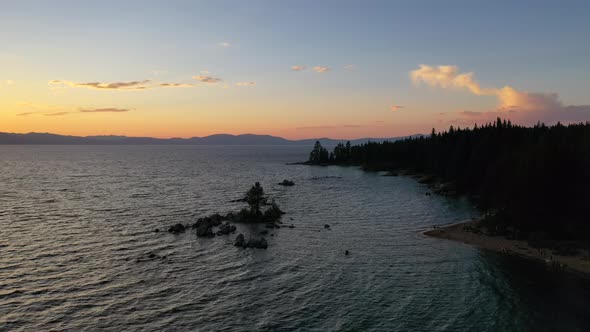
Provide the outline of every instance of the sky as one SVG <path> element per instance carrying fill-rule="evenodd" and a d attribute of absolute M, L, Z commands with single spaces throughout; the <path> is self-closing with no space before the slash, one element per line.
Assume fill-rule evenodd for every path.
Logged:
<path fill-rule="evenodd" d="M 71 135 L 114 135 L 166 137 L 197 137 L 219 133 L 240 134 L 244 133 L 267 134 L 293 139 L 323 137 L 340 138 L 391 137 L 430 132 L 432 128 L 464 127 L 493 120 L 499 116 L 520 124 L 590 121 L 590 1 L 167 1 L 5 1 L 0 4 L 0 132 L 46 132 Z"/>

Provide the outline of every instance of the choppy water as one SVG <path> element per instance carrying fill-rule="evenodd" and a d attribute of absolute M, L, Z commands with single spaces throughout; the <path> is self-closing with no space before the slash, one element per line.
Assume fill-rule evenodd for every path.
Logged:
<path fill-rule="evenodd" d="M 477 214 L 467 201 L 424 195 L 425 189 L 408 177 L 383 177 L 353 168 L 289 166 L 284 163 L 304 160 L 310 147 L 96 146 L 0 146 L 0 330 L 32 331 L 63 330 L 162 331 L 418 331 L 587 330 L 590 325 L 590 291 L 586 283 L 567 276 L 554 276 L 535 264 L 480 251 L 465 245 L 423 237 L 419 231 L 432 225 L 460 221 Z M 201 240 L 192 232 L 179 235 L 152 232 L 176 223 L 193 223 L 197 217 L 216 212 L 236 211 L 243 205 L 228 201 L 238 198 L 257 180 L 267 191 L 288 213 L 283 220 L 297 228 L 274 230 L 267 250 L 241 250 L 230 245 L 235 235 Z M 167 258 L 136 263 L 136 259 L 152 252 Z M 238 225 L 239 231 L 248 234 L 261 230 L 260 226 Z M 284 178 L 296 181 L 295 187 L 282 187 L 275 184 Z"/>

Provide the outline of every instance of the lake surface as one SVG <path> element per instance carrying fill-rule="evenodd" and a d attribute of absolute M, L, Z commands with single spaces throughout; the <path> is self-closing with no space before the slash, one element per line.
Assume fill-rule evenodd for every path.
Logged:
<path fill-rule="evenodd" d="M 542 265 L 478 250 L 466 245 L 422 236 L 419 232 L 433 225 L 462 221 L 478 214 L 467 200 L 425 195 L 426 188 L 407 177 L 386 177 L 352 168 L 285 165 L 306 159 L 311 147 L 116 146 L 0 146 L 0 331 L 92 331 L 100 329 L 116 331 L 464 331 L 570 331 L 590 329 L 590 288 L 586 282 L 570 276 L 548 273 Z M 268 250 L 233 248 L 235 234 L 207 239 L 197 238 L 193 231 L 178 235 L 152 232 L 177 223 L 193 223 L 199 216 L 240 210 L 244 204 L 229 202 L 240 197 L 256 181 L 260 181 L 267 193 L 287 212 L 282 221 L 296 227 L 272 230 Z M 248 236 L 265 229 L 261 226 L 237 224 L 238 231 Z M 167 258 L 135 262 L 151 252 Z M 285 178 L 296 182 L 292 188 L 276 185 Z"/>

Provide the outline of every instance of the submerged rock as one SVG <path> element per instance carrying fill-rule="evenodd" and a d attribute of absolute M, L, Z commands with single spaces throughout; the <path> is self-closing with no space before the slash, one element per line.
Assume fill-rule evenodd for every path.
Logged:
<path fill-rule="evenodd" d="M 251 239 L 247 242 L 246 247 L 251 248 L 267 249 L 268 245 L 267 241 L 263 238 L 254 238 L 252 239 Z"/>
<path fill-rule="evenodd" d="M 234 246 L 239 247 L 245 247 L 246 245 L 246 243 L 245 238 L 243 234 L 239 234 L 236 238 L 233 244 Z"/>
<path fill-rule="evenodd" d="M 186 230 L 184 225 L 179 223 L 172 226 L 168 229 L 168 232 L 175 234 L 184 233 L 185 231 Z"/>
<path fill-rule="evenodd" d="M 330 229 L 330 225 L 329 224 L 325 224 L 324 227 L 326 229 Z"/>
<path fill-rule="evenodd" d="M 294 182 L 290 180 L 284 179 L 282 182 L 278 183 L 279 185 L 286 186 L 294 186 L 295 184 Z"/>

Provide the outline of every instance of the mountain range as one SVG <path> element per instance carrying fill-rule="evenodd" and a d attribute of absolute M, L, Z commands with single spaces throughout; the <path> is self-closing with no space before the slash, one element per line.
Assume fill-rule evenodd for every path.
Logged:
<path fill-rule="evenodd" d="M 266 135 L 244 134 L 240 135 L 218 134 L 203 137 L 181 138 L 170 138 L 166 139 L 147 137 L 138 137 L 116 136 L 112 135 L 106 136 L 72 136 L 44 133 L 27 133 L 25 134 L 0 132 L 0 144 L 10 144 L 19 145 L 23 144 L 36 145 L 313 145 L 316 141 L 320 141 L 322 145 L 334 145 L 338 143 L 347 141 L 341 139 L 319 138 L 296 140 L 291 140 L 275 136 Z M 351 144 L 359 144 L 371 141 L 373 142 L 392 141 L 412 136 L 406 136 L 404 137 L 376 138 L 365 138 L 350 140 Z"/>

